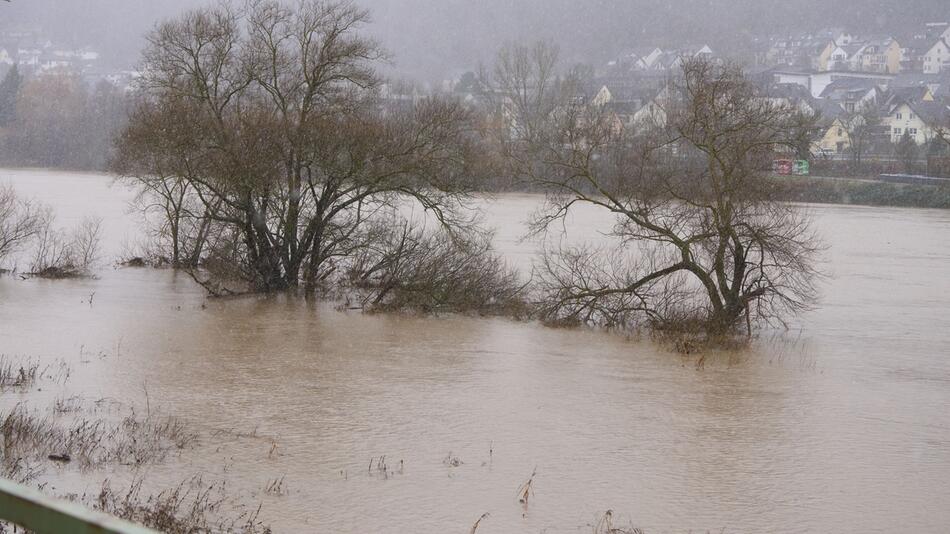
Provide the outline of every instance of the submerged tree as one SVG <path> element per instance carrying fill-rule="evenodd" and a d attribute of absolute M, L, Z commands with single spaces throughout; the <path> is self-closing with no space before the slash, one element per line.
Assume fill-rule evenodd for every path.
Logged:
<path fill-rule="evenodd" d="M 2 262 L 36 236 L 40 229 L 42 217 L 42 209 L 34 202 L 22 199 L 17 196 L 12 186 L 0 186 L 0 262 Z"/>
<path fill-rule="evenodd" d="M 281 290 L 301 286 L 313 290 L 358 249 L 374 216 L 413 204 L 422 207 L 445 228 L 459 232 L 470 220 L 462 209 L 467 189 L 464 171 L 471 145 L 469 114 L 456 103 L 430 100 L 406 107 L 382 106 L 377 98 L 380 81 L 373 66 L 385 56 L 375 43 L 359 34 L 369 14 L 347 2 L 302 1 L 291 8 L 275 0 L 250 1 L 242 11 L 221 7 L 193 11 L 176 20 L 162 24 L 148 37 L 141 99 L 119 141 L 115 170 L 137 182 L 163 216 L 176 263 L 219 266 L 257 291 Z"/>
<path fill-rule="evenodd" d="M 3 272 L 4 261 L 22 251 L 28 251 L 30 255 L 28 275 L 59 278 L 85 276 L 97 261 L 102 231 L 100 218 L 85 218 L 71 233 L 54 227 L 55 218 L 51 208 L 33 200 L 18 197 L 12 186 L 0 186 L 0 272 Z"/>
<path fill-rule="evenodd" d="M 696 328 L 710 335 L 727 334 L 746 322 L 780 320 L 785 312 L 798 312 L 814 302 L 815 262 L 820 246 L 800 209 L 775 201 L 767 174 L 776 153 L 794 152 L 812 131 L 814 118 L 764 97 L 736 66 L 718 66 L 699 60 L 685 60 L 680 75 L 671 79 L 654 103 L 655 111 L 634 130 L 621 127 L 605 108 L 578 104 L 576 99 L 566 99 L 549 115 L 546 127 L 538 142 L 521 142 L 511 151 L 520 170 L 548 192 L 546 204 L 533 217 L 533 230 L 543 233 L 582 205 L 594 206 L 614 214 L 614 247 L 562 246 L 545 254 L 539 270 L 544 315 L 549 319 L 628 327 L 646 324 L 658 328 Z"/>

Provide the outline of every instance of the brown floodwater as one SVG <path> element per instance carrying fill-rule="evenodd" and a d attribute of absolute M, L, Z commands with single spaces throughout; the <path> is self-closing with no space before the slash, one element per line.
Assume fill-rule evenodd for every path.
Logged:
<path fill-rule="evenodd" d="M 209 301 L 188 277 L 167 270 L 100 268 L 97 278 L 67 282 L 0 277 L 0 354 L 67 359 L 74 371 L 62 390 L 47 388 L 21 400 L 37 402 L 66 394 L 144 403 L 147 394 L 151 409 L 181 417 L 203 431 L 198 446 L 167 462 L 147 469 L 150 480 L 171 484 L 197 472 L 222 480 L 249 502 L 263 501 L 262 517 L 280 532 L 462 533 L 487 511 L 478 534 L 521 532 L 584 532 L 607 509 L 649 532 L 946 532 L 950 523 L 950 211 L 832 206 L 809 206 L 829 248 L 821 304 L 785 331 L 767 332 L 748 352 L 711 355 L 700 370 L 695 359 L 670 353 L 648 342 L 599 332 L 551 329 L 507 320 L 454 317 L 425 318 L 337 312 L 331 306 L 278 297 Z M 105 219 L 105 258 L 112 259 L 141 236 L 137 218 L 126 211 L 131 194 L 105 176 L 0 169 L 0 183 L 12 183 L 22 195 L 38 197 L 53 206 L 65 226 L 88 214 Z M 484 203 L 487 224 L 497 228 L 497 247 L 521 268 L 529 268 L 535 244 L 519 241 L 525 218 L 541 199 L 528 195 L 505 195 Z M 583 211 L 566 225 L 573 239 L 597 239 L 610 220 L 597 211 Z M 110 473 L 63 474 L 51 473 L 51 485 L 91 491 Z M 368 473 L 369 459 L 383 455 L 396 473 L 388 478 Z M 537 469 L 527 512 L 518 504 L 517 491 Z M 284 476 L 285 496 L 263 494 L 263 486 Z M 215 432 L 226 429 L 258 436 L 239 438 Z M 442 462 L 450 453 L 463 463 L 453 467 Z"/>

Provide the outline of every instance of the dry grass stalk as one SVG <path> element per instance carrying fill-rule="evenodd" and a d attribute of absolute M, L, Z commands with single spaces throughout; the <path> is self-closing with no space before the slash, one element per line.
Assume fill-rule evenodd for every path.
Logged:
<path fill-rule="evenodd" d="M 404 461 L 400 460 L 397 468 L 393 469 L 387 464 L 385 455 L 382 456 L 371 458 L 369 466 L 369 474 L 372 476 L 378 476 L 384 479 L 387 479 L 397 474 L 404 474 Z"/>
<path fill-rule="evenodd" d="M 234 503 L 227 497 L 225 483 L 207 483 L 197 475 L 174 488 L 146 496 L 142 495 L 142 479 L 136 480 L 127 490 L 116 492 L 109 481 L 105 481 L 98 495 L 90 503 L 100 511 L 171 534 L 191 534 L 221 532 L 239 532 L 247 534 L 270 533 L 270 529 L 259 521 L 260 507 L 251 510 Z"/>
<path fill-rule="evenodd" d="M 607 510 L 600 518 L 594 526 L 593 529 L 593 534 L 644 534 L 642 530 L 632 527 L 627 528 L 617 527 L 613 525 L 613 510 Z"/>
<path fill-rule="evenodd" d="M 518 490 L 518 496 L 519 502 L 523 507 L 525 513 L 527 512 L 529 504 L 529 498 L 534 495 L 533 488 L 533 482 L 537 473 L 537 468 L 535 468 L 529 478 Z"/>
<path fill-rule="evenodd" d="M 7 388 L 22 388 L 32 386 L 35 382 L 39 374 L 39 363 L 35 361 L 17 362 L 7 358 L 6 356 L 0 356 L 0 390 Z"/>
<path fill-rule="evenodd" d="M 134 411 L 117 423 L 81 418 L 76 418 L 66 421 L 50 415 L 43 416 L 27 410 L 21 403 L 6 413 L 0 412 L 0 436 L 3 446 L 4 460 L 25 458 L 42 459 L 51 456 L 68 457 L 78 462 L 82 468 L 93 468 L 106 464 L 115 464 L 139 466 L 156 463 L 164 460 L 172 451 L 184 449 L 196 441 L 197 435 L 186 428 L 182 422 L 172 417 L 136 418 Z M 74 405 L 70 409 L 78 411 L 78 407 Z"/>
<path fill-rule="evenodd" d="M 264 488 L 264 493 L 269 495 L 278 496 L 283 496 L 289 493 L 287 489 L 284 484 L 285 477 L 281 476 L 283 477 L 273 479 L 266 484 Z"/>
<path fill-rule="evenodd" d="M 479 517 L 473 525 L 471 529 L 469 534 L 476 534 L 476 532 L 480 525 L 483 520 L 487 518 L 491 514 L 487 513 L 484 513 Z"/>

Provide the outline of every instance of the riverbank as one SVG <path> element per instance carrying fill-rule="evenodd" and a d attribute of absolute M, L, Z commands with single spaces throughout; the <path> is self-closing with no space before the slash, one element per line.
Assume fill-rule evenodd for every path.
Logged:
<path fill-rule="evenodd" d="M 799 177 L 782 176 L 770 177 L 780 200 L 792 202 L 890 207 L 905 207 L 950 209 L 950 188 L 926 185 L 899 184 L 849 178 Z"/>
<path fill-rule="evenodd" d="M 779 199 L 790 202 L 845 205 L 859 205 L 881 207 L 904 207 L 950 209 L 950 187 L 887 183 L 871 179 L 827 177 L 771 176 Z M 4 173 L 67 173 L 71 175 L 95 177 L 104 175 L 95 172 L 87 171 L 75 171 L 41 168 L 32 168 L 2 167 L 0 171 L 0 184 L 3 184 Z M 511 193 L 541 194 L 541 191 L 517 184 L 508 184 L 507 186 L 483 188 L 482 193 L 490 194 Z"/>

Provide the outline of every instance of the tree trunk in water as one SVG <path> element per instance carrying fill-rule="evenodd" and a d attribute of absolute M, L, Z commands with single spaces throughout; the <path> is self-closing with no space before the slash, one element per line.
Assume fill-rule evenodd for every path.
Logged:
<path fill-rule="evenodd" d="M 745 312 L 745 308 L 731 303 L 725 306 L 721 309 L 711 313 L 706 323 L 706 333 L 711 337 L 727 335 L 733 332 Z"/>

